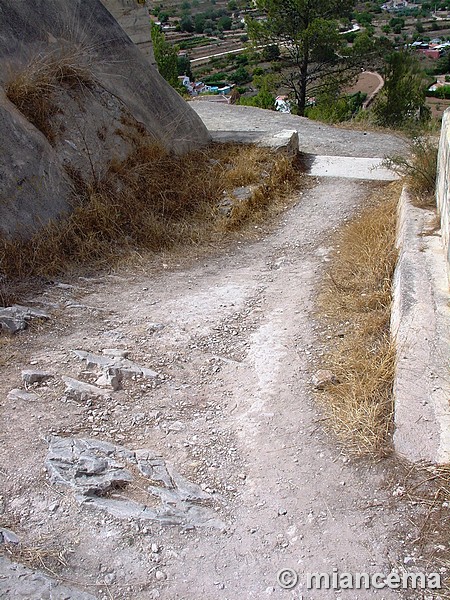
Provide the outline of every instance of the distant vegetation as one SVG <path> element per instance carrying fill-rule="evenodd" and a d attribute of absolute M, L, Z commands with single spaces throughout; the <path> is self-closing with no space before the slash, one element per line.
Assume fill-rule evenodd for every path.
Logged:
<path fill-rule="evenodd" d="M 280 0 L 257 0 L 256 6 L 249 0 L 163 0 L 152 8 L 154 18 L 159 20 L 167 42 L 176 48 L 178 54 L 177 75 L 187 74 L 198 81 L 234 86 L 232 102 L 274 109 L 277 95 L 289 96 L 293 112 L 329 122 L 339 122 L 355 119 L 379 125 L 402 127 L 426 122 L 428 115 L 426 96 L 433 96 L 445 102 L 450 97 L 449 86 L 427 93 L 427 88 L 434 82 L 437 74 L 450 74 L 450 51 L 443 50 L 439 59 L 429 56 L 422 50 L 411 47 L 412 42 L 422 41 L 425 45 L 435 41 L 450 41 L 450 19 L 447 14 L 447 2 L 428 2 L 419 0 L 397 10 L 389 0 L 376 0 L 367 2 L 318 0 L 312 4 L 300 1 L 291 6 Z M 365 110 L 366 91 L 348 93 L 349 85 L 363 69 L 376 71 L 387 76 L 388 85 L 370 109 Z M 300 23 L 293 34 L 288 33 L 290 22 Z M 305 16 L 309 24 L 307 29 L 300 24 Z M 205 61 L 200 57 L 221 54 Z M 269 84 L 262 75 L 270 77 Z M 238 52 L 227 53 L 245 47 Z"/>

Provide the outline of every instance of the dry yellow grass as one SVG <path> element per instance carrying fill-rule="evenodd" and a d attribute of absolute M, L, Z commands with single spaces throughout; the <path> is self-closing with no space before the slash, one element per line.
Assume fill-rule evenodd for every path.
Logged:
<path fill-rule="evenodd" d="M 391 184 L 372 198 L 369 207 L 341 230 L 338 247 L 339 251 L 333 258 L 320 299 L 321 316 L 335 335 L 336 343 L 325 358 L 324 366 L 332 371 L 338 379 L 338 384 L 328 386 L 321 394 L 324 413 L 330 426 L 337 434 L 349 451 L 357 455 L 379 455 L 388 451 L 393 412 L 392 391 L 394 368 L 394 350 L 390 340 L 389 326 L 391 301 L 391 283 L 397 257 L 395 246 L 396 212 L 400 189 L 400 183 Z"/>
<path fill-rule="evenodd" d="M 91 68 L 89 53 L 85 52 L 78 46 L 66 46 L 53 52 L 36 56 L 24 67 L 13 72 L 6 83 L 5 91 L 8 98 L 24 115 L 38 129 L 45 135 L 50 142 L 54 142 L 54 134 L 52 126 L 52 118 L 59 110 L 52 98 L 57 88 L 63 85 L 70 87 L 90 87 L 94 82 L 94 76 Z"/>
<path fill-rule="evenodd" d="M 254 186 L 253 192 L 247 200 L 235 202 L 229 218 L 223 220 L 222 226 L 227 232 L 241 229 L 247 225 L 259 222 L 266 217 L 277 213 L 283 207 L 285 198 L 300 184 L 300 173 L 296 160 L 282 153 L 276 153 L 265 148 L 254 146 L 224 145 L 217 147 L 218 152 L 216 156 L 220 162 L 218 175 L 223 184 L 224 192 L 232 192 L 233 188 L 244 186 Z M 303 186 L 308 185 L 303 179 Z"/>
<path fill-rule="evenodd" d="M 112 160 L 105 174 L 90 173 L 89 178 L 69 165 L 65 167 L 73 185 L 73 210 L 67 218 L 51 223 L 28 241 L 0 239 L 0 303 L 7 304 L 14 296 L 18 278 L 51 276 L 76 269 L 109 267 L 115 261 L 141 249 L 157 252 L 191 244 L 203 244 L 232 230 L 240 229 L 279 210 L 282 199 L 299 183 L 300 175 L 292 160 L 282 154 L 254 146 L 216 145 L 179 157 L 168 153 L 152 139 L 143 126 L 124 113 L 122 118 L 125 128 L 116 130 L 134 147 L 125 161 Z M 5 88 L 7 96 L 30 121 L 47 136 L 50 142 L 54 142 L 53 117 L 58 111 L 54 94 L 59 87 L 88 87 L 95 84 L 92 51 L 79 45 L 68 44 L 57 48 L 54 52 L 36 57 L 22 69 L 12 74 Z M 232 197 L 233 187 L 256 185 L 249 199 L 234 203 L 230 214 L 225 216 L 219 208 L 225 194 Z"/>
<path fill-rule="evenodd" d="M 199 245 L 225 236 L 228 230 L 240 228 L 263 218 L 281 206 L 281 201 L 300 181 L 300 175 L 290 158 L 267 149 L 233 145 L 215 145 L 180 157 L 171 154 L 141 135 L 141 141 L 125 161 L 112 161 L 106 175 L 94 181 L 86 181 L 78 172 L 71 170 L 70 175 L 74 185 L 74 210 L 67 218 L 57 222 L 52 222 L 26 242 L 15 240 L 0 240 L 0 274 L 10 282 L 16 277 L 47 276 L 91 268 L 106 268 L 135 251 L 144 250 L 158 252 L 195 244 Z M 219 207 L 225 193 L 230 194 L 237 184 L 245 184 L 251 181 L 261 182 L 249 199 L 236 204 L 228 217 L 222 214 Z"/>

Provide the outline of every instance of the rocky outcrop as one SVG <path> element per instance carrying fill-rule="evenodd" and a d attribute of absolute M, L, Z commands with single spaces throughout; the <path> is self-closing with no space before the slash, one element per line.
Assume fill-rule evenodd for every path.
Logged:
<path fill-rule="evenodd" d="M 102 177 L 112 160 L 125 158 L 138 140 L 145 136 L 171 150 L 182 152 L 201 146 L 209 141 L 209 135 L 201 120 L 184 100 L 161 77 L 132 42 L 99 0 L 38 0 L 32 3 L 0 0 L 0 18 L 2 25 L 0 40 L 0 152 L 2 156 L 0 167 L 0 234 L 8 237 L 29 235 L 43 224 L 70 210 L 74 189 L 80 182 Z"/>
<path fill-rule="evenodd" d="M 153 50 L 149 22 L 150 16 L 149 12 L 150 2 L 139 2 L 136 0 L 101 0 L 103 4 L 109 11 L 117 21 L 133 42 L 140 50 L 152 65 L 156 65 Z"/>

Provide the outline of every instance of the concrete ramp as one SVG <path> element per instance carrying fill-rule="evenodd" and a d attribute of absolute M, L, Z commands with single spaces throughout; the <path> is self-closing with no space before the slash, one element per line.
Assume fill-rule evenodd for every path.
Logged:
<path fill-rule="evenodd" d="M 302 117 L 259 108 L 203 101 L 191 101 L 190 105 L 201 118 L 215 141 L 236 141 L 240 138 L 244 142 L 257 141 L 261 138 L 265 138 L 285 130 L 294 130 L 298 132 L 300 151 L 308 154 L 324 156 L 330 156 L 378 158 L 398 154 L 403 154 L 405 150 L 405 140 L 400 135 L 382 131 L 363 131 L 325 124 Z"/>
<path fill-rule="evenodd" d="M 311 165 L 308 172 L 311 176 L 328 177 L 339 177 L 366 180 L 393 181 L 399 179 L 398 175 L 389 169 L 383 166 L 383 158 L 364 158 L 340 156 L 312 156 Z"/>
<path fill-rule="evenodd" d="M 208 129 L 213 141 L 220 142 L 253 143 L 278 149 L 284 148 L 292 155 L 294 147 L 300 154 L 303 169 L 306 174 L 319 177 L 333 177 L 364 180 L 393 181 L 399 179 L 396 174 L 382 165 L 384 157 L 404 152 L 404 142 L 398 135 L 382 132 L 367 132 L 340 128 L 293 115 L 251 107 L 228 105 L 194 101 L 190 104 L 201 118 Z"/>

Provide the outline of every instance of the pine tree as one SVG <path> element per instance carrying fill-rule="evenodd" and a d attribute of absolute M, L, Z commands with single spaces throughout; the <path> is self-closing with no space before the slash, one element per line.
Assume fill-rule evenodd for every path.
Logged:
<path fill-rule="evenodd" d="M 152 22 L 151 25 L 151 37 L 153 45 L 153 50 L 158 70 L 161 75 L 170 85 L 176 89 L 179 89 L 178 72 L 178 56 L 177 47 L 172 46 L 167 42 L 163 33 L 159 26 Z"/>
<path fill-rule="evenodd" d="M 341 79 L 353 62 L 347 58 L 343 58 L 341 50 L 345 41 L 338 31 L 337 19 L 348 17 L 356 0 L 257 0 L 257 6 L 265 15 L 265 20 L 249 18 L 247 22 L 249 35 L 256 44 L 277 44 L 288 58 L 291 66 L 290 74 L 284 83 L 290 87 L 295 97 L 299 114 L 304 115 L 307 99 L 307 90 L 311 91 L 318 85 L 325 75 L 329 78 L 332 73 Z"/>

